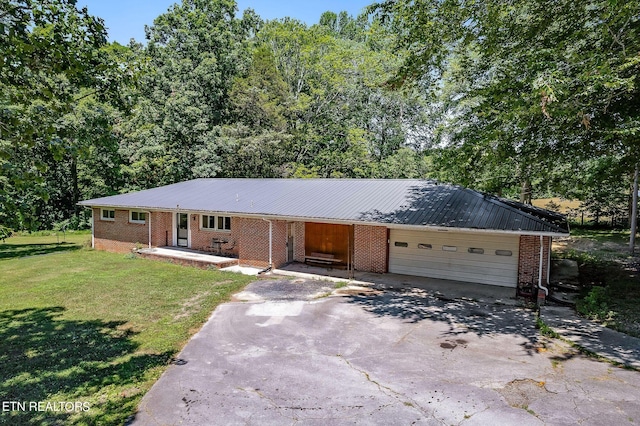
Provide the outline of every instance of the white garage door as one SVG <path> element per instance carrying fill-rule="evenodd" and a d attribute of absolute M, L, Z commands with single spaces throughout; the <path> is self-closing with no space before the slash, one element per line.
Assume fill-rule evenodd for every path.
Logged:
<path fill-rule="evenodd" d="M 479 234 L 447 232 L 390 230 L 389 272 L 395 273 L 480 283 L 512 287 L 516 287 L 517 283 L 519 236 L 508 234 Z"/>

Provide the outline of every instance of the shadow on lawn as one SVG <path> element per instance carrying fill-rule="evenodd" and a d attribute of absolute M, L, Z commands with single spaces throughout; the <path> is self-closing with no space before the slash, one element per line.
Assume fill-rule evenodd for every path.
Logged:
<path fill-rule="evenodd" d="M 0 244 L 0 260 L 23 257 L 48 254 L 53 253 L 77 250 L 82 247 L 78 244 L 66 242 L 60 242 L 62 243 L 28 244 Z"/>
<path fill-rule="evenodd" d="M 72 417 L 74 412 L 58 411 L 13 411 L 0 413 L 0 424 L 65 424 L 76 422 L 83 424 L 123 424 L 129 415 L 134 413 L 140 395 L 136 386 L 148 370 L 160 365 L 166 365 L 171 358 L 171 353 L 133 355 L 139 345 L 131 339 L 135 333 L 122 327 L 123 323 L 118 321 L 106 322 L 97 320 L 83 321 L 60 319 L 65 308 L 52 307 L 40 309 L 9 310 L 0 312 L 0 396 L 1 401 L 36 402 L 85 401 L 100 394 L 100 401 L 93 399 L 88 410 L 81 413 L 81 417 Z"/>
<path fill-rule="evenodd" d="M 448 330 L 443 335 L 447 337 L 455 337 L 467 333 L 473 333 L 481 337 L 499 334 L 511 334 L 519 336 L 525 339 L 521 345 L 526 355 L 533 355 L 541 345 L 541 337 L 536 325 L 536 315 L 534 311 L 520 307 L 510 306 L 488 303 L 480 303 L 472 300 L 454 299 L 434 296 L 423 290 L 412 289 L 386 291 L 376 296 L 350 296 L 350 302 L 360 305 L 366 310 L 378 316 L 399 318 L 407 322 L 416 323 L 425 320 L 448 323 Z"/>

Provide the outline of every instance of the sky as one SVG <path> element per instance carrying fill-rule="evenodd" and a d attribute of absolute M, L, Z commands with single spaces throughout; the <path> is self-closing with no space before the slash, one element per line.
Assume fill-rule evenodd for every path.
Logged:
<path fill-rule="evenodd" d="M 132 37 L 139 42 L 145 42 L 144 33 L 144 26 L 152 24 L 155 18 L 166 11 L 177 0 L 77 0 L 77 8 L 87 7 L 90 14 L 102 18 L 108 30 L 109 41 L 116 41 L 121 44 L 126 45 Z M 309 25 L 317 23 L 322 13 L 329 10 L 337 13 L 344 10 L 355 17 L 368 5 L 374 2 L 374 0 L 238 0 L 239 17 L 246 8 L 253 8 L 261 18 L 267 20 L 286 17 L 291 17 L 302 21 Z"/>

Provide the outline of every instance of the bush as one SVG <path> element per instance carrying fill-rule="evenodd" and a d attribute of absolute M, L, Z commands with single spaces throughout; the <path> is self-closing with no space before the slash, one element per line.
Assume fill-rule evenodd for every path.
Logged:
<path fill-rule="evenodd" d="M 614 314 L 614 312 L 610 310 L 611 299 L 608 286 L 607 287 L 595 286 L 590 290 L 586 296 L 579 300 L 576 305 L 576 309 L 580 313 L 588 318 L 600 321 L 612 321 Z"/>
<path fill-rule="evenodd" d="M 0 240 L 4 240 L 3 241 L 7 238 L 12 237 L 10 236 L 14 233 L 13 232 L 10 228 L 0 225 Z"/>

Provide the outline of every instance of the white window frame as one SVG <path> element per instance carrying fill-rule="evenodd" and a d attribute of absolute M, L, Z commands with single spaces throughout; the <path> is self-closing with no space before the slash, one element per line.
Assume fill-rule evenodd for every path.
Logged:
<path fill-rule="evenodd" d="M 221 216 L 216 216 L 216 224 L 218 231 L 227 232 L 231 232 L 231 218 L 230 216 L 226 216 L 220 215 Z M 228 229 L 224 227 L 224 223 L 226 223 L 228 218 L 229 225 Z M 223 223 L 223 227 L 219 227 L 221 218 Z"/>
<path fill-rule="evenodd" d="M 103 208 L 101 208 L 100 211 L 100 220 L 105 221 L 115 221 L 115 209 Z M 112 211 L 114 217 L 105 217 L 103 213 L 107 211 Z"/>
<path fill-rule="evenodd" d="M 231 233 L 231 216 L 218 215 L 214 215 L 200 214 L 200 229 L 207 231 L 224 232 Z M 225 223 L 227 218 L 229 219 L 229 229 L 221 228 L 219 226 L 219 222 L 221 218 Z M 209 225 L 212 217 L 213 219 L 214 227 L 204 226 L 203 227 L 204 217 L 208 217 L 208 221 Z"/>
<path fill-rule="evenodd" d="M 141 224 L 145 224 L 148 213 L 144 211 L 136 210 L 130 210 L 129 213 L 129 221 L 130 223 Z M 140 214 L 144 214 L 145 219 L 141 220 L 139 219 L 135 220 L 133 219 L 133 215 L 134 213 L 138 213 L 138 218 Z"/>

